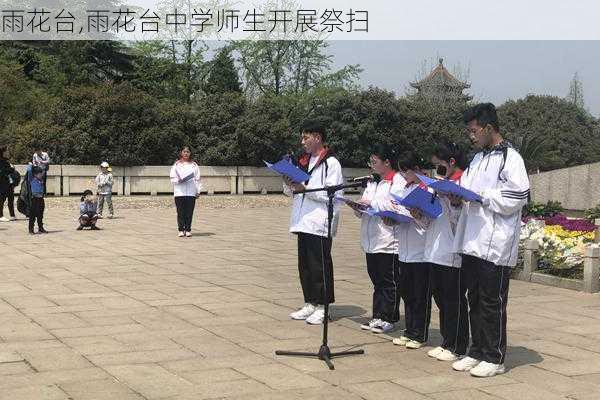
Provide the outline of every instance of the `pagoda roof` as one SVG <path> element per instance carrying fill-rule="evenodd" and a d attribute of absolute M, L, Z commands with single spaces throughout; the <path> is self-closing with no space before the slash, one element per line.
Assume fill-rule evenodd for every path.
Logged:
<path fill-rule="evenodd" d="M 413 87 L 419 89 L 426 86 L 440 86 L 464 89 L 470 88 L 470 84 L 461 81 L 455 77 L 444 67 L 442 58 L 440 58 L 439 63 L 430 73 L 427 77 L 417 82 L 409 83 Z"/>

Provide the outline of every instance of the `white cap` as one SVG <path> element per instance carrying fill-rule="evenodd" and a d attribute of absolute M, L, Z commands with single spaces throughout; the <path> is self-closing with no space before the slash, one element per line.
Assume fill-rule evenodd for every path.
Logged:
<path fill-rule="evenodd" d="M 105 161 L 104 161 L 99 165 L 104 168 L 109 168 L 109 163 Z"/>

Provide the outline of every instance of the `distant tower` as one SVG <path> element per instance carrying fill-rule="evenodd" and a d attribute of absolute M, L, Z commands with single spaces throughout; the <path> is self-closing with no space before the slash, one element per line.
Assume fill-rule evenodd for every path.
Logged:
<path fill-rule="evenodd" d="M 463 93 L 463 90 L 470 88 L 470 84 L 461 81 L 455 77 L 444 67 L 442 58 L 440 58 L 439 63 L 431 72 L 427 77 L 417 82 L 411 82 L 410 85 L 418 91 L 417 96 L 421 96 L 429 100 L 443 101 L 448 100 L 461 100 L 467 102 L 473 98 L 467 94 Z"/>

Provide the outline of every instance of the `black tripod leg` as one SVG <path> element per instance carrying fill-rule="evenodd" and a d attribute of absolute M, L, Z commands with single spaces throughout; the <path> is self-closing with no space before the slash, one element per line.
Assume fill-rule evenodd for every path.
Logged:
<path fill-rule="evenodd" d="M 314 357 L 318 357 L 319 355 L 318 353 L 310 352 L 305 352 L 285 351 L 278 350 L 274 352 L 276 355 L 291 356 L 295 356 Z"/>
<path fill-rule="evenodd" d="M 347 351 L 337 352 L 331 353 L 331 358 L 340 357 L 351 355 L 357 355 L 364 354 L 364 350 L 360 349 L 361 350 L 357 350 Z"/>

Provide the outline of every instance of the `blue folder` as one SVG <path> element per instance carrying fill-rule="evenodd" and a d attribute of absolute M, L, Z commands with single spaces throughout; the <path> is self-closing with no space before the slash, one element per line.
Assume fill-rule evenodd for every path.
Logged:
<path fill-rule="evenodd" d="M 296 166 L 286 159 L 283 159 L 274 164 L 269 163 L 264 161 L 265 165 L 270 169 L 282 175 L 287 177 L 295 183 L 300 183 L 308 181 L 310 179 L 310 175 Z"/>
<path fill-rule="evenodd" d="M 452 194 L 459 196 L 468 201 L 482 202 L 481 196 L 476 193 L 462 187 L 449 180 L 445 179 L 439 180 L 430 178 L 426 176 L 416 174 L 417 176 L 424 184 L 441 193 L 445 193 Z"/>
<path fill-rule="evenodd" d="M 397 222 L 402 223 L 410 223 L 414 219 L 405 215 L 396 213 L 392 211 L 379 211 L 373 208 L 369 208 L 364 212 L 372 216 L 378 216 L 382 218 L 388 218 L 392 219 Z"/>
<path fill-rule="evenodd" d="M 416 186 L 409 194 L 404 197 L 399 196 L 391 192 L 392 197 L 400 204 L 408 208 L 413 208 L 419 210 L 429 217 L 435 219 L 442 214 L 442 207 L 438 199 L 433 196 L 433 194 Z"/>
<path fill-rule="evenodd" d="M 186 182 L 194 178 L 195 177 L 195 173 L 193 172 L 183 178 L 180 179 L 180 181 L 181 183 Z"/>

